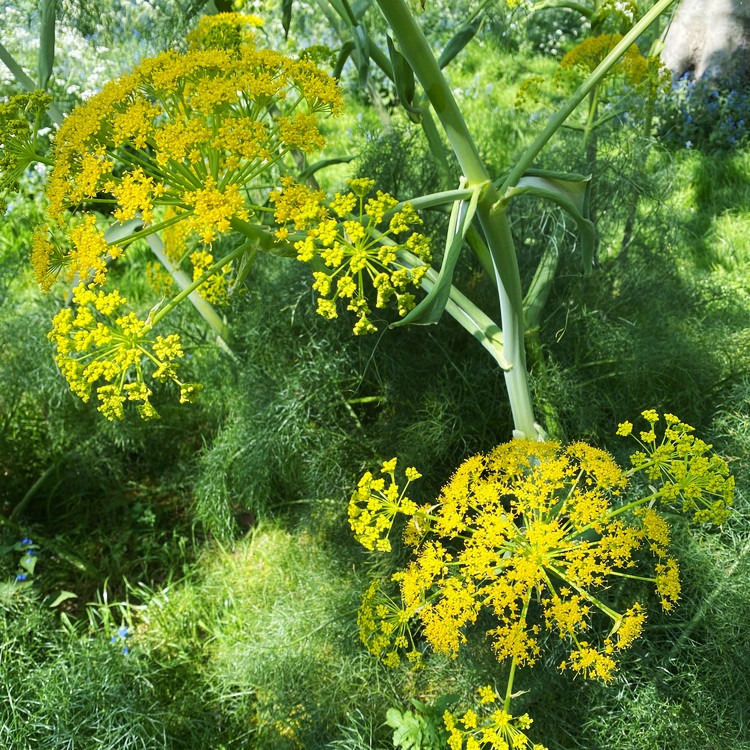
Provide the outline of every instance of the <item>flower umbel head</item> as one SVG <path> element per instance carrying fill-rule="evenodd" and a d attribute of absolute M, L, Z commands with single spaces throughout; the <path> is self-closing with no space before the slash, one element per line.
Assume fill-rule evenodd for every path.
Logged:
<path fill-rule="evenodd" d="M 492 686 L 483 686 L 477 691 L 476 710 L 470 708 L 465 711 L 445 711 L 442 718 L 445 727 L 449 734 L 448 747 L 453 750 L 546 750 L 545 746 L 531 742 L 526 733 L 534 721 L 526 714 L 514 717 L 502 707 L 495 690 Z"/>
<path fill-rule="evenodd" d="M 653 509 L 632 511 L 621 503 L 628 479 L 608 453 L 581 442 L 564 447 L 557 443 L 516 440 L 465 460 L 445 486 L 434 506 L 401 510 L 394 490 L 386 514 L 381 509 L 385 483 L 366 474 L 353 501 L 360 520 L 371 496 L 377 495 L 372 507 L 382 515 L 370 515 L 359 534 L 364 544 L 388 549 L 383 540 L 397 511 L 418 519 L 423 533 L 414 544 L 412 562 L 391 577 L 400 585 L 403 612 L 413 613 L 425 639 L 435 651 L 454 657 L 466 639 L 464 631 L 484 611 L 495 621 L 489 631 L 498 660 L 512 659 L 516 664 L 534 665 L 539 655 L 538 635 L 543 625 L 571 643 L 570 658 L 560 665 L 584 676 L 611 681 L 619 652 L 630 647 L 642 630 L 646 612 L 639 602 L 620 612 L 605 596 L 613 581 L 639 572 L 638 578 L 653 581 L 668 610 L 680 596 L 676 562 L 668 556 L 669 530 L 665 520 Z M 654 573 L 639 570 L 637 551 L 650 550 L 658 560 Z M 603 625 L 608 636 L 598 640 L 595 632 Z"/>
<path fill-rule="evenodd" d="M 733 500 L 735 482 L 727 462 L 711 450 L 712 446 L 693 435 L 694 428 L 668 413 L 663 415 L 664 423 L 663 428 L 660 415 L 652 408 L 641 413 L 648 427 L 634 435 L 631 423 L 620 424 L 618 435 L 632 435 L 642 448 L 631 455 L 632 473 L 644 472 L 649 481 L 660 485 L 658 496 L 661 503 L 670 507 L 692 515 L 695 522 L 721 524 L 729 515 Z"/>
<path fill-rule="evenodd" d="M 292 223 L 295 230 L 305 232 L 305 237 L 294 242 L 298 260 L 312 263 L 315 270 L 313 288 L 318 294 L 317 311 L 322 316 L 330 319 L 338 317 L 337 301 L 347 301 L 346 308 L 358 317 L 353 330 L 356 335 L 371 333 L 378 330 L 369 317 L 373 311 L 367 295 L 375 296 L 374 308 L 384 308 L 393 299 L 400 315 L 404 315 L 415 306 L 415 298 L 409 288 L 417 288 L 428 269 L 431 256 L 429 238 L 411 229 L 423 222 L 408 202 L 393 214 L 386 225 L 383 218 L 399 204 L 395 198 L 378 190 L 375 196 L 364 200 L 374 187 L 374 180 L 356 179 L 349 182 L 350 191 L 344 194 L 337 193 L 329 206 L 323 206 L 323 194 L 290 181 L 282 182 L 282 188 L 270 196 L 276 207 L 275 219 L 282 226 L 276 235 L 282 240 L 289 236 L 288 223 Z M 398 256 L 401 249 L 412 252 L 423 263 L 414 267 L 408 265 Z"/>
<path fill-rule="evenodd" d="M 397 595 L 394 597 L 388 594 L 386 583 L 377 579 L 372 581 L 364 595 L 358 613 L 358 624 L 361 640 L 371 654 L 376 656 L 387 666 L 394 668 L 400 666 L 404 652 L 407 662 L 416 667 L 422 664 L 422 653 L 416 648 L 411 626 L 415 612 L 406 608 Z"/>
<path fill-rule="evenodd" d="M 126 309 L 126 299 L 117 292 L 106 293 L 91 286 L 79 285 L 74 291 L 75 308 L 65 307 L 55 316 L 50 336 L 57 348 L 56 362 L 74 392 L 85 401 L 89 400 L 94 388 L 99 402 L 98 409 L 110 420 L 123 419 L 126 402 L 134 402 L 140 415 L 147 419 L 159 417 L 151 402 L 152 391 L 146 382 L 146 374 L 154 381 L 172 380 L 180 389 L 180 402 L 193 401 L 200 389 L 200 385 L 180 382 L 177 361 L 184 355 L 178 334 L 152 337 L 150 324 Z"/>
<path fill-rule="evenodd" d="M 2 204 L 1 196 L 7 191 L 15 190 L 17 181 L 29 166 L 42 159 L 38 135 L 39 127 L 51 100 L 47 93 L 38 90 L 28 93 L 15 95 L 0 103 L 0 204 Z M 0 205 L 0 213 L 5 210 L 4 205 Z"/>
<path fill-rule="evenodd" d="M 182 54 L 171 51 L 143 61 L 134 71 L 106 85 L 102 91 L 76 108 L 60 127 L 54 142 L 54 168 L 47 186 L 50 217 L 64 226 L 63 214 L 68 209 L 87 214 L 100 205 L 109 206 L 120 223 L 136 218 L 146 225 L 141 234 L 160 231 L 185 220 L 191 234 L 209 244 L 230 229 L 233 221 L 262 221 L 269 186 L 278 182 L 278 164 L 293 150 L 313 151 L 324 145 L 317 119 L 340 110 L 342 101 L 335 81 L 307 59 L 296 60 L 272 50 L 257 49 L 240 34 L 238 43 L 227 48 L 209 41 L 216 34 L 223 38 L 231 28 L 243 29 L 255 26 L 254 22 L 240 21 L 234 13 L 231 19 L 216 17 L 198 35 L 205 43 Z M 103 283 L 102 265 L 106 262 L 106 248 L 89 246 L 85 255 L 78 249 L 72 229 L 67 230 L 71 256 L 80 260 L 81 280 Z M 131 239 L 125 236 L 116 242 L 125 246 Z"/>
<path fill-rule="evenodd" d="M 257 16 L 223 12 L 212 15 L 205 15 L 201 16 L 195 29 L 187 35 L 187 40 L 191 49 L 219 49 L 237 53 L 243 45 L 254 45 L 255 37 L 255 29 L 263 25 L 262 19 Z"/>

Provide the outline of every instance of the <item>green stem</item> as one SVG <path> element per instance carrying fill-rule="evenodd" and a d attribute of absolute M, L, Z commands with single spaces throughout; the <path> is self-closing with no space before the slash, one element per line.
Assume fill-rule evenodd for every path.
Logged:
<path fill-rule="evenodd" d="M 524 326 L 520 274 L 509 224 L 503 210 L 493 212 L 492 208 L 499 198 L 447 82 L 422 31 L 403 0 L 378 0 L 379 5 L 399 43 L 402 52 L 413 69 L 441 123 L 470 188 L 483 185 L 483 192 L 478 202 L 476 213 L 482 227 L 493 262 L 499 297 L 504 345 L 504 354 L 512 368 L 505 372 L 505 382 L 509 397 L 515 430 L 514 435 L 518 437 L 534 437 L 538 435 L 528 384 L 524 346 Z"/>
<path fill-rule="evenodd" d="M 502 330 L 486 315 L 454 287 L 450 293 L 450 297 L 446 304 L 446 311 L 452 317 L 484 347 L 502 369 L 507 372 L 510 368 L 510 364 L 504 355 Z M 429 292 L 435 282 L 425 277 L 422 283 L 425 289 Z"/>
<path fill-rule="evenodd" d="M 541 325 L 541 316 L 552 288 L 553 283 L 556 276 L 559 259 L 559 250 L 555 238 L 550 238 L 541 259 L 524 300 L 525 319 L 529 333 L 537 332 Z"/>
<path fill-rule="evenodd" d="M 586 124 L 583 135 L 583 144 L 585 148 L 589 146 L 589 141 L 595 128 L 595 122 L 598 108 L 599 96 L 599 89 L 596 85 L 589 94 L 589 111 Z M 593 159 L 589 159 L 590 163 L 593 163 Z"/>
<path fill-rule="evenodd" d="M 420 196 L 414 198 L 410 198 L 400 202 L 386 213 L 384 217 L 384 221 L 402 209 L 406 203 L 410 204 L 416 209 L 426 209 L 444 205 L 451 204 L 458 200 L 467 200 L 471 198 L 474 190 L 467 188 L 459 188 Z"/>
<path fill-rule="evenodd" d="M 204 299 L 200 294 L 194 292 L 189 294 L 189 301 L 216 334 L 220 346 L 226 351 L 231 352 L 229 345 L 230 335 L 229 329 L 222 318 L 211 304 Z M 147 241 L 153 253 L 170 275 L 181 291 L 187 289 L 191 283 L 190 276 L 172 263 L 167 254 L 164 244 L 158 235 L 152 234 L 147 237 Z"/>
<path fill-rule="evenodd" d="M 159 310 L 151 317 L 150 324 L 151 328 L 153 328 L 178 305 L 186 298 L 195 291 L 209 278 L 233 260 L 239 257 L 247 251 L 253 244 L 251 240 L 248 240 L 239 247 L 222 258 L 211 266 L 197 279 L 179 293 L 164 307 Z"/>
<path fill-rule="evenodd" d="M 42 485 L 55 471 L 59 467 L 55 460 L 37 479 L 19 502 L 13 509 L 9 517 L 9 521 L 14 522 L 20 517 L 26 507 Z"/>
<path fill-rule="evenodd" d="M 641 576 L 615 571 L 609 571 L 608 575 L 634 580 L 638 580 L 651 583 L 655 582 L 656 578 Z"/>
<path fill-rule="evenodd" d="M 117 225 L 112 225 L 113 234 L 108 236 L 105 232 L 105 239 L 108 244 L 123 247 L 142 238 L 147 238 L 157 232 L 167 228 L 181 221 L 185 218 L 185 214 L 181 214 L 152 225 L 144 225 L 144 228 L 125 235 L 120 238 L 117 233 Z M 114 236 L 118 239 L 109 239 L 110 236 Z M 125 225 L 127 221 L 119 223 Z"/>
<path fill-rule="evenodd" d="M 429 149 L 436 162 L 442 183 L 446 186 L 450 185 L 452 181 L 450 166 L 447 159 L 446 149 L 442 140 L 431 113 L 428 105 L 421 108 L 421 117 L 420 122 L 428 144 Z"/>
<path fill-rule="evenodd" d="M 234 217 L 230 222 L 233 229 L 241 233 L 252 243 L 264 250 L 272 250 L 276 242 L 274 235 L 254 224 Z"/>
<path fill-rule="evenodd" d="M 575 91 L 556 114 L 551 117 L 544 129 L 530 145 L 506 178 L 500 190 L 504 194 L 507 189 L 516 185 L 525 172 L 532 164 L 544 147 L 566 120 L 597 84 L 606 76 L 610 69 L 617 61 L 647 28 L 672 4 L 675 0 L 659 0 L 656 4 L 640 19 L 602 61 L 583 84 Z"/>
<path fill-rule="evenodd" d="M 504 354 L 503 345 L 503 334 L 501 328 L 486 314 L 456 288 L 452 286 L 449 295 L 445 310 L 460 325 L 478 341 L 484 347 L 503 370 L 508 370 L 511 366 Z M 416 255 L 401 249 L 397 251 L 398 257 L 408 268 L 415 268 L 424 264 Z M 437 281 L 438 273 L 430 267 L 420 285 L 428 292 L 432 289 Z"/>

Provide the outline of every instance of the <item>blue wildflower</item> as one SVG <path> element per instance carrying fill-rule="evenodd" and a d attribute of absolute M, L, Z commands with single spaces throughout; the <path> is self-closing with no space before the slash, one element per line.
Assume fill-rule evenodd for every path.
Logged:
<path fill-rule="evenodd" d="M 122 652 L 125 656 L 131 652 L 127 645 L 126 640 L 130 634 L 129 629 L 127 625 L 122 625 L 117 629 L 116 634 L 111 636 L 110 642 L 114 643 L 119 642 L 122 646 Z"/>

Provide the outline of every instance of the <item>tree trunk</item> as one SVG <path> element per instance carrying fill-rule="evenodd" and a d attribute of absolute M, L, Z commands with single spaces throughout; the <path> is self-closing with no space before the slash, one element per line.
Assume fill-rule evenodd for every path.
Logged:
<path fill-rule="evenodd" d="M 687 73 L 695 78 L 718 76 L 730 68 L 735 72 L 738 66 L 742 71 L 750 71 L 750 0 L 682 0 L 665 37 L 661 58 L 677 78 Z"/>

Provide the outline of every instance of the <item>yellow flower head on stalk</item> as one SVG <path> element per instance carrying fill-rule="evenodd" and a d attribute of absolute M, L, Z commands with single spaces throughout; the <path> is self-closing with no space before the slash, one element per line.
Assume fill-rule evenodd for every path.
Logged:
<path fill-rule="evenodd" d="M 220 49 L 230 51 L 238 51 L 243 45 L 254 45 L 255 39 L 255 30 L 263 25 L 262 19 L 256 16 L 225 12 L 212 15 L 201 16 L 195 29 L 187 35 L 187 41 L 190 49 Z"/>
<path fill-rule="evenodd" d="M 412 561 L 391 579 L 400 585 L 403 612 L 413 612 L 424 637 L 435 651 L 454 657 L 466 639 L 463 631 L 485 610 L 495 622 L 489 630 L 497 657 L 532 666 L 539 656 L 538 634 L 544 625 L 571 643 L 570 658 L 561 665 L 579 674 L 605 681 L 612 680 L 619 652 L 630 647 L 641 632 L 645 618 L 644 607 L 636 601 L 623 613 L 605 601 L 605 593 L 615 579 L 635 576 L 654 583 L 666 610 L 671 608 L 679 597 L 679 580 L 676 562 L 668 556 L 669 528 L 665 519 L 653 509 L 622 504 L 628 477 L 608 453 L 579 441 L 563 447 L 558 443 L 515 440 L 465 460 L 445 486 L 435 504 L 426 508 L 401 502 L 398 488 L 366 473 L 349 505 L 356 537 L 369 549 L 389 550 L 386 537 L 398 512 L 419 523 L 422 534 L 415 536 Z M 655 571 L 646 576 L 637 567 L 637 554 L 642 549 L 651 551 L 657 559 Z M 594 631 L 602 624 L 610 634 L 595 644 Z M 385 474 L 396 467 L 387 464 Z"/>
<path fill-rule="evenodd" d="M 402 602 L 387 593 L 385 582 L 375 579 L 370 585 L 364 595 L 358 614 L 358 626 L 361 640 L 367 649 L 387 666 L 397 668 L 402 662 L 401 654 L 405 654 L 407 662 L 416 668 L 422 665 L 422 653 L 416 647 L 410 624 L 414 618 L 415 611 L 406 608 Z"/>
<path fill-rule="evenodd" d="M 153 381 L 171 380 L 180 388 L 180 402 L 193 401 L 200 389 L 200 385 L 180 382 L 177 362 L 184 354 L 178 334 L 151 337 L 150 324 L 126 309 L 127 300 L 116 291 L 108 293 L 91 285 L 80 284 L 73 292 L 74 307 L 64 307 L 54 317 L 52 330 L 49 335 L 57 348 L 56 362 L 74 392 L 85 401 L 89 400 L 94 389 L 99 401 L 98 409 L 110 420 L 123 419 L 125 403 L 134 402 L 140 415 L 147 419 L 159 417 L 151 402 L 152 391 L 146 382 L 147 373 Z"/>
<path fill-rule="evenodd" d="M 401 490 L 395 480 L 396 458 L 383 462 L 380 473 L 385 476 L 375 478 L 369 471 L 362 477 L 350 500 L 348 512 L 349 523 L 356 539 L 368 550 L 391 551 L 391 543 L 388 537 L 395 518 L 399 512 L 409 516 L 417 512 L 417 505 L 405 495 L 411 481 L 419 479 L 421 475 L 412 466 L 406 469 L 406 483 Z M 389 478 L 387 486 L 385 477 Z"/>
<path fill-rule="evenodd" d="M 483 686 L 477 691 L 476 710 L 470 708 L 463 712 L 446 710 L 441 718 L 449 736 L 448 747 L 452 750 L 548 750 L 542 745 L 531 742 L 526 733 L 534 721 L 527 714 L 513 716 L 501 707 L 497 693 L 492 686 Z"/>
<path fill-rule="evenodd" d="M 61 271 L 70 264 L 70 259 L 51 236 L 51 226 L 43 225 L 36 228 L 33 234 L 31 259 L 32 267 L 35 273 L 36 280 L 42 290 L 49 291 Z"/>
<path fill-rule="evenodd" d="M 29 166 L 43 158 L 38 152 L 38 130 L 51 100 L 50 96 L 41 90 L 15 95 L 0 103 L 0 213 L 5 212 L 5 203 L 2 196 L 5 192 L 15 190 L 17 181 Z"/>
<path fill-rule="evenodd" d="M 62 225 L 65 210 L 84 211 L 84 226 L 91 226 L 91 208 L 107 204 L 121 223 L 138 217 L 146 224 L 145 233 L 161 230 L 182 222 L 205 244 L 231 229 L 232 220 L 259 221 L 269 189 L 278 179 L 278 165 L 290 151 L 301 148 L 307 151 L 324 145 L 317 119 L 341 110 L 342 100 L 336 81 L 307 59 L 296 60 L 272 50 L 258 49 L 243 41 L 226 49 L 210 41 L 215 36 L 224 37 L 230 28 L 253 28 L 257 22 L 234 15 L 230 18 L 216 17 L 195 32 L 204 42 L 181 54 L 171 51 L 143 61 L 134 71 L 106 85 L 101 92 L 77 107 L 61 126 L 54 140 L 54 166 L 47 187 L 50 217 Z M 76 271 L 85 282 L 103 283 L 107 256 L 115 256 L 112 247 L 88 242 L 84 252 L 75 244 L 75 227 L 67 231 L 73 255 L 78 254 Z"/>
<path fill-rule="evenodd" d="M 347 194 L 337 193 L 328 207 L 323 205 L 324 196 L 319 192 L 289 181 L 282 183 L 282 188 L 270 196 L 275 205 L 275 220 L 281 227 L 277 232 L 278 239 L 286 239 L 291 232 L 285 224 L 293 224 L 294 229 L 305 233 L 304 238 L 294 241 L 298 261 L 314 263 L 313 288 L 318 294 L 317 313 L 329 319 L 338 317 L 337 301 L 348 300 L 346 308 L 358 317 L 353 329 L 356 336 L 377 331 L 370 318 L 372 310 L 367 294 L 375 293 L 375 308 L 385 308 L 390 300 L 395 300 L 398 312 L 403 316 L 415 306 L 415 297 L 409 288 L 418 288 L 429 267 L 431 254 L 429 238 L 411 229 L 423 223 L 411 204 L 406 203 L 396 212 L 392 212 L 399 201 L 381 190 L 366 200 L 374 187 L 374 180 L 361 178 L 350 181 Z M 399 256 L 398 251 L 403 249 L 412 252 L 423 263 L 414 267 L 406 264 Z M 392 213 L 386 226 L 385 216 Z"/>
<path fill-rule="evenodd" d="M 634 437 L 641 449 L 631 454 L 632 474 L 643 472 L 650 482 L 660 485 L 657 495 L 660 502 L 672 509 L 691 514 L 695 522 L 721 524 L 728 516 L 732 506 L 735 483 L 727 462 L 711 450 L 713 446 L 694 436 L 694 428 L 668 412 L 661 417 L 653 408 L 641 413 L 648 429 L 636 431 L 630 421 L 619 424 L 617 435 Z"/>
<path fill-rule="evenodd" d="M 598 36 L 586 38 L 562 58 L 559 68 L 559 72 L 568 74 L 577 72 L 585 76 L 591 73 L 623 38 L 621 34 L 603 34 Z M 609 75 L 622 75 L 630 85 L 638 85 L 647 78 L 649 64 L 647 58 L 642 55 L 636 45 L 631 45 L 611 70 Z"/>
<path fill-rule="evenodd" d="M 607 75 L 611 78 L 618 77 L 630 87 L 638 90 L 642 99 L 653 102 L 659 94 L 665 95 L 671 88 L 671 74 L 658 56 L 643 56 L 636 45 L 632 45 L 611 69 Z M 589 75 L 623 37 L 618 34 L 604 34 L 599 36 L 587 38 L 562 58 L 554 80 L 559 85 L 566 83 L 575 86 L 585 77 Z"/>

